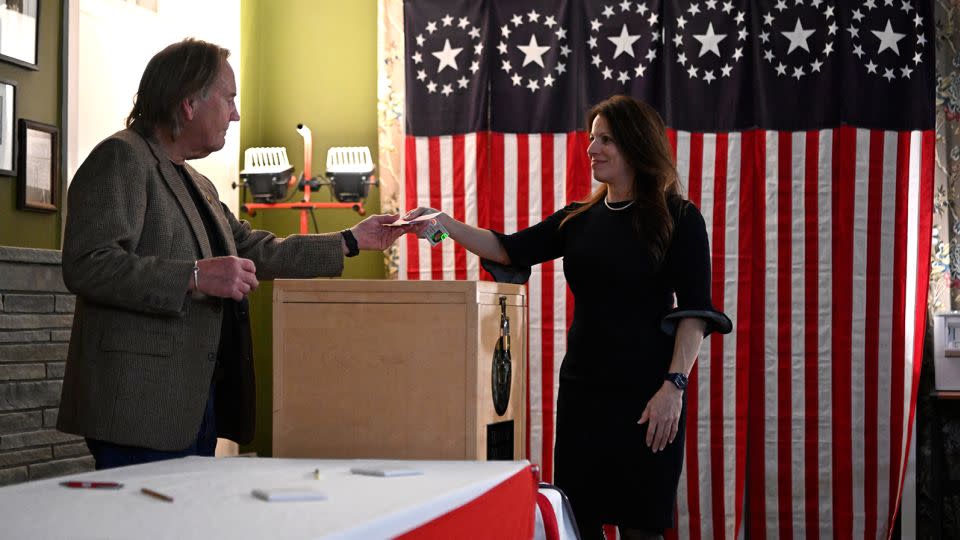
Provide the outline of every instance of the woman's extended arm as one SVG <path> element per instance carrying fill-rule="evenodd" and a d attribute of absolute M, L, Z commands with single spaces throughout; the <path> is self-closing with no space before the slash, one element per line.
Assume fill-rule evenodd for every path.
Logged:
<path fill-rule="evenodd" d="M 436 218 L 448 231 L 452 239 L 469 251 L 483 258 L 505 265 L 510 265 L 510 258 L 498 239 L 491 231 L 474 227 L 459 221 L 444 213 L 440 213 Z M 411 220 L 421 215 L 436 212 L 434 209 L 420 207 L 406 213 L 402 219 Z"/>

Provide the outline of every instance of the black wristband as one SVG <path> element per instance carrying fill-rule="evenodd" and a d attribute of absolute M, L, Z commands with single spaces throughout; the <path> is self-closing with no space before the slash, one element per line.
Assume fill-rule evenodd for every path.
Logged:
<path fill-rule="evenodd" d="M 688 382 L 687 376 L 682 373 L 667 373 L 664 380 L 669 381 L 676 386 L 679 390 L 686 390 Z"/>
<path fill-rule="evenodd" d="M 341 234 L 344 240 L 348 250 L 346 257 L 353 257 L 359 254 L 359 250 L 358 243 L 355 237 L 352 232 L 348 229 L 341 231 Z"/>

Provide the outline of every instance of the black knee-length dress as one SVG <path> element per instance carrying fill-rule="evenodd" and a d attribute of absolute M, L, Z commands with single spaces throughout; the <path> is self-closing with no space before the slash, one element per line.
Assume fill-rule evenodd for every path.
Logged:
<path fill-rule="evenodd" d="M 589 515 L 601 522 L 656 531 L 672 526 L 673 511 L 682 463 L 686 406 L 681 416 L 679 435 L 662 452 L 652 453 L 645 443 L 646 425 L 637 425 L 644 407 L 664 382 L 672 358 L 676 325 L 682 317 L 701 317 L 707 321 L 707 331 L 730 332 L 731 321 L 711 305 L 710 251 L 703 217 L 694 205 L 677 197 L 668 203 L 674 222 L 673 240 L 662 263 L 656 266 L 633 224 L 632 209 L 601 202 L 559 227 L 564 217 L 579 205 L 572 204 L 530 228 L 508 235 L 497 234 L 511 260 L 511 267 L 523 269 L 562 256 L 564 273 L 575 300 L 574 317 L 568 333 L 567 351 L 560 368 L 555 459 L 555 483 L 569 496 L 576 514 Z"/>

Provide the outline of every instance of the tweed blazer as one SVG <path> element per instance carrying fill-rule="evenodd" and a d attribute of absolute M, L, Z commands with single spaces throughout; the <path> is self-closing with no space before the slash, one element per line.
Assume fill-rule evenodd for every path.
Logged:
<path fill-rule="evenodd" d="M 132 129 L 118 132 L 100 143 L 79 168 L 70 186 L 62 262 L 64 282 L 77 298 L 57 426 L 62 431 L 119 444 L 173 451 L 188 447 L 197 437 L 219 347 L 224 301 L 209 297 L 196 298 L 187 292 L 195 260 L 212 257 L 209 237 L 183 178 L 160 146 Z M 186 168 L 207 205 L 229 254 L 254 260 L 259 280 L 340 275 L 343 268 L 340 234 L 296 235 L 282 239 L 238 220 L 221 201 L 213 184 L 187 164 Z M 241 317 L 242 343 L 227 353 L 243 356 L 224 363 L 234 387 L 217 391 L 218 435 L 245 442 L 253 435 L 253 366 L 249 348 L 249 326 L 242 304 L 237 317 Z"/>

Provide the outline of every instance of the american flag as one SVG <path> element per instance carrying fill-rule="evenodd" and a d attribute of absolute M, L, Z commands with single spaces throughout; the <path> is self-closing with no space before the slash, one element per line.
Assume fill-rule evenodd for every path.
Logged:
<path fill-rule="evenodd" d="M 876 538 L 889 536 L 902 491 L 915 406 L 926 307 L 934 152 L 934 59 L 932 3 L 915 0 L 655 0 L 618 2 L 581 0 L 405 0 L 396 38 L 403 44 L 403 141 L 394 150 L 399 159 L 399 207 L 431 206 L 465 222 L 510 233 L 532 225 L 595 188 L 588 169 L 585 112 L 594 103 L 616 93 L 630 94 L 655 106 L 666 121 L 685 193 L 704 213 L 713 254 L 713 302 L 734 320 L 734 333 L 710 336 L 701 348 L 688 391 L 687 443 L 672 538 Z M 573 301 L 563 278 L 561 260 L 535 267 L 529 283 L 528 457 L 552 479 L 556 388 Z M 488 279 L 475 257 L 450 241 L 433 248 L 410 237 L 400 247 L 399 279 Z"/>

